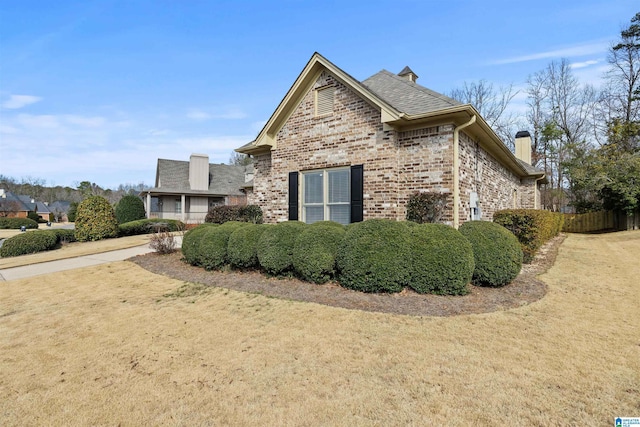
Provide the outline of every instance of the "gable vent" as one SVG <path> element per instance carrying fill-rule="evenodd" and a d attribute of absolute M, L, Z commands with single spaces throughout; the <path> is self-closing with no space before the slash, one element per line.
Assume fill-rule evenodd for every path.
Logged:
<path fill-rule="evenodd" d="M 316 116 L 328 115 L 333 113 L 333 107 L 334 95 L 335 87 L 326 87 L 316 90 Z"/>

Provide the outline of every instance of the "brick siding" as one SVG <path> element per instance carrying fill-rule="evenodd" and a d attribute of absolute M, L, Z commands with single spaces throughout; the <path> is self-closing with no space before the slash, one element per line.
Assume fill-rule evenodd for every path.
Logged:
<path fill-rule="evenodd" d="M 265 222 L 272 223 L 286 220 L 288 216 L 288 172 L 364 164 L 364 219 L 374 218 L 405 219 L 405 205 L 410 196 L 417 191 L 431 191 L 452 194 L 453 123 L 407 131 L 383 130 L 379 110 L 324 71 L 276 135 L 277 146 L 269 153 L 255 156 L 254 189 L 248 196 L 250 204 L 257 204 L 263 209 Z M 472 191 L 479 195 L 483 219 L 491 219 L 496 210 L 514 207 L 514 194 L 517 207 L 532 207 L 534 183 L 530 180 L 523 185 L 518 177 L 508 170 L 462 131 L 460 135 L 460 193 L 461 199 L 460 222 L 470 219 L 471 213 L 469 202 Z M 335 93 L 333 114 L 315 117 L 314 89 L 333 85 Z M 452 195 L 444 220 L 450 223 L 452 219 Z"/>

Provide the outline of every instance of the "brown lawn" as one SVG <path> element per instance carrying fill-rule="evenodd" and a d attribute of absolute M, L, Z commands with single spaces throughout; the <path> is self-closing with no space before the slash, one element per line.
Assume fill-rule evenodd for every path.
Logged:
<path fill-rule="evenodd" d="M 149 273 L 131 262 L 120 262 L 31 279 L 0 283 L 0 425 L 26 425 L 434 425 L 612 425 L 614 416 L 640 416 L 640 231 L 601 235 L 569 235 L 562 245 L 554 267 L 541 277 L 549 288 L 546 297 L 530 305 L 505 311 L 452 317 L 418 317 L 366 312 L 273 298 L 217 288 L 206 288 Z"/>

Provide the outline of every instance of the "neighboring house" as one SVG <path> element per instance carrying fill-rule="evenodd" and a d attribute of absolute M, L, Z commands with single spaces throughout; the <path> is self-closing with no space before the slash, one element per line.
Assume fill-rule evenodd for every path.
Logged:
<path fill-rule="evenodd" d="M 545 174 L 531 166 L 531 141 L 527 132 L 519 133 L 516 139 L 516 156 L 508 149 L 473 106 L 461 103 L 417 84 L 415 74 L 408 66 L 397 75 L 384 70 L 361 82 L 355 79 L 316 52 L 305 67 L 255 140 L 236 150 L 254 157 L 254 186 L 248 192 L 248 202 L 262 207 L 266 222 L 300 220 L 309 223 L 321 220 L 331 220 L 346 223 L 372 218 L 405 219 L 407 199 L 415 192 L 431 191 L 450 195 L 444 221 L 457 227 L 462 222 L 473 219 L 491 219 L 495 211 L 507 208 L 540 208 L 539 185 Z"/>
<path fill-rule="evenodd" d="M 246 204 L 246 197 L 245 188 L 252 187 L 253 166 L 240 166 L 220 164 L 209 164 L 208 156 L 201 154 L 192 154 L 189 161 L 158 159 L 155 183 L 155 187 L 144 191 L 140 194 L 143 198 L 148 218 L 176 219 L 188 223 L 203 222 L 210 207 L 218 205 L 241 205 Z"/>
<path fill-rule="evenodd" d="M 71 202 L 67 201 L 61 201 L 57 200 L 48 205 L 50 210 L 54 215 L 55 221 L 60 222 L 68 222 L 68 213 L 70 206 Z"/>
<path fill-rule="evenodd" d="M 49 221 L 50 217 L 51 211 L 46 203 L 36 200 L 29 196 L 21 195 L 17 197 L 19 197 L 22 201 L 25 206 L 31 211 L 35 212 L 41 219 L 45 221 Z"/>
<path fill-rule="evenodd" d="M 26 218 L 30 212 L 35 212 L 43 221 L 49 221 L 50 210 L 46 203 L 38 201 L 29 196 L 21 195 L 16 195 L 11 192 L 0 189 L 0 216 L 5 217 L 13 217 Z"/>

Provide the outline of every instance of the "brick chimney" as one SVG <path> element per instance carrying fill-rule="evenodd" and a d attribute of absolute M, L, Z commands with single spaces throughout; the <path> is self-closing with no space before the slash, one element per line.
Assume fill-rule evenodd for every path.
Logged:
<path fill-rule="evenodd" d="M 209 159 L 207 155 L 203 154 L 193 154 L 190 156 L 189 169 L 189 181 L 191 190 L 209 190 Z"/>
<path fill-rule="evenodd" d="M 530 134 L 528 131 L 518 131 L 515 137 L 515 156 L 520 160 L 530 165 L 532 160 L 532 150 L 531 146 L 532 142 Z"/>

